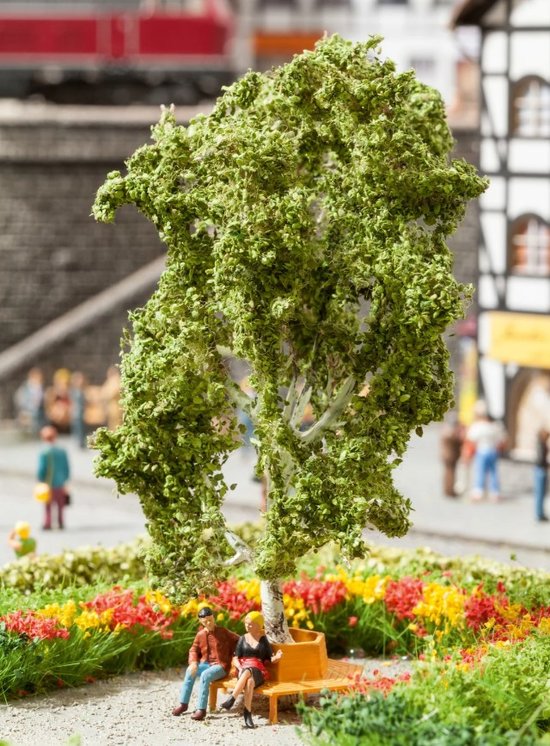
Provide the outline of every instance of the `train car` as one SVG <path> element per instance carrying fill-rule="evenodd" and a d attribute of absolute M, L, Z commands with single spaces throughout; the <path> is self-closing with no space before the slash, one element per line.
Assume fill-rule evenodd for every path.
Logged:
<path fill-rule="evenodd" d="M 0 0 L 0 97 L 41 97 L 61 103 L 96 103 L 125 104 L 133 102 L 191 104 L 216 96 L 222 86 L 235 80 L 231 51 L 233 20 L 229 11 L 219 0 L 173 3 L 124 1 L 114 2 L 58 2 L 51 0 L 47 3 Z"/>

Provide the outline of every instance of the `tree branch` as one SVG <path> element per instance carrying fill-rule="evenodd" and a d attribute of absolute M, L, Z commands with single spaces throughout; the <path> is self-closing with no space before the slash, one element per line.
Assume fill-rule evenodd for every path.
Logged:
<path fill-rule="evenodd" d="M 234 566 L 246 562 L 252 562 L 254 554 L 251 548 L 238 536 L 231 530 L 227 529 L 225 532 L 225 537 L 227 541 L 236 553 L 222 564 L 225 566 Z"/>
<path fill-rule="evenodd" d="M 355 384 L 355 377 L 349 376 L 343 384 L 331 405 L 323 414 L 307 431 L 296 433 L 303 443 L 310 443 L 321 435 L 334 421 L 338 417 L 350 400 Z"/>
<path fill-rule="evenodd" d="M 299 429 L 303 416 L 312 394 L 312 387 L 305 384 L 296 403 L 293 413 L 290 420 L 290 425 L 295 429 Z"/>

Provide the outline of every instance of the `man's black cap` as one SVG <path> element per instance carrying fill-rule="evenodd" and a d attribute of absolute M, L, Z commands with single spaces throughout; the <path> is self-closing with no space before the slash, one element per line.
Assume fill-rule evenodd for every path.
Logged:
<path fill-rule="evenodd" d="M 203 607 L 198 613 L 198 618 L 202 618 L 213 615 L 213 610 L 208 607 Z"/>

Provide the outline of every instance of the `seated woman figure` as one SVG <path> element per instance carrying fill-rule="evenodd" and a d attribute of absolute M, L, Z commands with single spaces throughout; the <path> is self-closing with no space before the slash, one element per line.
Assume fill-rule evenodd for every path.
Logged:
<path fill-rule="evenodd" d="M 281 650 L 274 654 L 270 644 L 263 630 L 264 622 L 263 617 L 258 611 L 251 611 L 245 617 L 244 621 L 246 633 L 239 640 L 236 647 L 233 663 L 238 673 L 238 680 L 232 695 L 221 704 L 222 709 L 230 710 L 239 695 L 244 692 L 244 713 L 245 728 L 255 728 L 251 715 L 251 708 L 254 689 L 263 684 L 269 677 L 265 664 L 268 660 L 273 663 L 279 660 L 283 654 Z"/>

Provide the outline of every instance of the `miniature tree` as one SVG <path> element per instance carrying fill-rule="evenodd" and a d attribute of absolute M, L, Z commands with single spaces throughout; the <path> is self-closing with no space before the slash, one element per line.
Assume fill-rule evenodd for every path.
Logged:
<path fill-rule="evenodd" d="M 124 423 L 114 432 L 97 432 L 97 473 L 115 479 L 120 491 L 139 494 L 152 540 L 148 561 L 153 580 L 176 598 L 199 592 L 223 572 L 228 538 L 240 558 L 250 558 L 262 582 L 262 604 L 269 636 L 282 642 L 288 633 L 283 617 L 279 579 L 294 572 L 296 559 L 332 540 L 348 558 L 364 555 L 363 528 L 372 525 L 390 537 L 406 534 L 411 503 L 393 488 L 392 472 L 406 448 L 411 431 L 442 417 L 452 401 L 452 379 L 442 335 L 448 324 L 462 315 L 466 288 L 455 281 L 446 239 L 463 215 L 466 201 L 482 193 L 485 183 L 465 161 L 448 161 L 452 141 L 439 94 L 377 55 L 378 37 L 357 45 L 333 35 L 284 66 L 264 74 L 250 72 L 225 91 L 209 116 L 199 115 L 187 127 L 177 125 L 172 111 L 165 111 L 153 132 L 153 143 L 138 150 L 127 162 L 127 175 L 111 172 L 96 196 L 95 218 L 111 222 L 119 205 L 132 203 L 156 226 L 168 250 L 166 269 L 148 305 L 132 314 L 133 329 L 121 359 Z M 221 469 L 230 451 L 241 444 L 235 409 L 242 406 L 254 423 L 259 473 L 267 475 L 268 493 L 265 533 L 253 552 L 229 532 L 220 509 L 227 491 Z M 231 378 L 226 361 L 229 354 L 248 362 L 255 398 L 247 397 Z M 316 420 L 307 430 L 299 427 L 308 403 Z"/>

